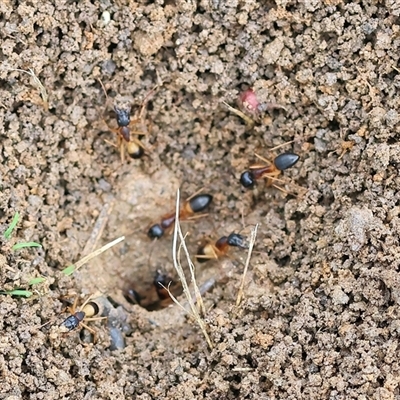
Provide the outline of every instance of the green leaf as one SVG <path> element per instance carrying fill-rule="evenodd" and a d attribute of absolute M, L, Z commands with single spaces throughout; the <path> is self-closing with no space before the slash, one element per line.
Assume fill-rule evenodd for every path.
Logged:
<path fill-rule="evenodd" d="M 43 277 L 36 277 L 38 278 L 33 278 L 27 283 L 30 285 L 34 285 L 39 284 L 45 281 L 47 279 Z"/>
<path fill-rule="evenodd" d="M 21 242 L 23 243 L 18 243 L 13 246 L 12 249 L 13 251 L 18 250 L 22 248 L 31 247 L 42 247 L 39 243 L 33 242 Z"/>
<path fill-rule="evenodd" d="M 4 291 L 0 292 L 0 294 L 7 294 L 13 296 L 18 296 L 29 297 L 33 295 L 33 292 L 25 290 L 15 289 L 17 290 L 8 291 Z"/>
<path fill-rule="evenodd" d="M 68 276 L 72 274 L 75 270 L 75 264 L 74 266 L 73 264 L 69 266 L 65 268 L 65 269 L 61 271 L 64 275 Z"/>
<path fill-rule="evenodd" d="M 4 234 L 4 238 L 7 239 L 9 239 L 14 229 L 18 223 L 20 214 L 18 213 L 20 212 L 16 212 L 10 225 L 7 229 Z"/>

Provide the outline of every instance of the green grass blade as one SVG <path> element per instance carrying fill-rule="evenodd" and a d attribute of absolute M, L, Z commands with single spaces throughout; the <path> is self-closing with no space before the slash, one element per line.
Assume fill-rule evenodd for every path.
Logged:
<path fill-rule="evenodd" d="M 27 283 L 32 286 L 38 284 L 39 284 L 45 281 L 47 279 L 43 277 L 36 277 L 38 278 L 33 278 Z"/>
<path fill-rule="evenodd" d="M 42 247 L 39 243 L 33 242 L 21 242 L 23 243 L 18 243 L 13 246 L 12 249 L 13 251 L 18 250 L 22 248 L 31 247 Z"/>
<path fill-rule="evenodd" d="M 10 225 L 7 229 L 4 234 L 4 238 L 7 239 L 9 239 L 14 229 L 18 223 L 20 214 L 18 213 L 20 212 L 16 212 Z"/>
<path fill-rule="evenodd" d="M 68 276 L 72 274 L 75 270 L 75 265 L 72 264 L 61 271 L 64 275 Z"/>
<path fill-rule="evenodd" d="M 0 294 L 7 294 L 12 296 L 16 296 L 27 297 L 27 298 L 33 295 L 33 292 L 25 290 L 15 289 L 17 290 L 7 291 L 1 291 Z"/>

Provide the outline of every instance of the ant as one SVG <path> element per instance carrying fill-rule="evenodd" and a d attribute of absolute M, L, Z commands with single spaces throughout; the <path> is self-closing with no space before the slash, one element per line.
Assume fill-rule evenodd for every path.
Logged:
<path fill-rule="evenodd" d="M 248 245 L 246 243 L 245 237 L 236 233 L 232 233 L 228 236 L 224 236 L 219 239 L 214 243 L 209 243 L 204 246 L 199 247 L 196 256 L 197 261 L 201 263 L 205 262 L 211 259 L 217 259 L 223 256 L 227 255 L 230 247 L 238 247 L 244 249 L 248 249 Z"/>
<path fill-rule="evenodd" d="M 69 332 L 75 329 L 80 325 L 85 328 L 89 331 L 95 336 L 96 335 L 95 331 L 82 322 L 85 321 L 90 321 L 106 319 L 107 317 L 93 317 L 99 313 L 99 306 L 94 302 L 89 300 L 94 296 L 89 296 L 87 300 L 84 302 L 79 311 L 76 311 L 76 307 L 78 298 L 75 299 L 73 306 L 68 308 L 68 311 L 72 314 L 64 320 L 60 325 L 65 328 Z"/>
<path fill-rule="evenodd" d="M 147 133 L 143 131 L 136 131 L 131 129 L 131 126 L 137 125 L 141 122 L 147 101 L 149 97 L 157 88 L 157 86 L 146 95 L 138 116 L 131 120 L 131 107 L 124 108 L 114 107 L 118 128 L 112 128 L 107 124 L 110 131 L 118 135 L 118 142 L 116 146 L 120 148 L 121 160 L 122 164 L 125 159 L 125 149 L 129 156 L 134 159 L 140 159 L 145 153 L 145 148 L 139 139 L 131 137 L 133 134 L 141 136 L 145 136 Z"/>
<path fill-rule="evenodd" d="M 204 210 L 209 206 L 213 199 L 212 195 L 206 194 L 199 194 L 193 196 L 186 201 L 183 206 L 179 212 L 179 219 L 182 221 L 186 220 L 195 219 L 194 214 L 198 213 Z M 176 212 L 162 216 L 161 223 L 152 225 L 147 232 L 147 236 L 152 239 L 156 238 L 160 238 L 164 235 L 165 231 L 172 227 L 175 221 L 176 217 Z M 201 214 L 196 216 L 196 218 L 200 218 L 206 214 Z"/>
<path fill-rule="evenodd" d="M 129 288 L 124 294 L 125 299 L 130 303 L 132 304 L 136 304 L 140 305 L 142 300 L 142 298 L 139 293 L 135 290 L 131 288 Z"/>
<path fill-rule="evenodd" d="M 160 270 L 157 270 L 153 281 L 153 284 L 156 290 L 159 300 L 162 301 L 167 299 L 171 299 L 169 294 L 168 289 L 170 285 L 173 285 L 173 282 L 171 278 Z"/>
<path fill-rule="evenodd" d="M 267 186 L 273 186 L 279 189 L 282 189 L 277 186 L 273 184 L 273 181 L 278 179 L 276 177 L 280 175 L 282 171 L 283 171 L 292 167 L 298 162 L 300 156 L 294 153 L 287 152 L 279 155 L 273 160 L 273 164 L 266 159 L 256 154 L 256 158 L 257 157 L 268 164 L 266 165 L 253 165 L 249 167 L 249 169 L 241 174 L 240 181 L 241 185 L 246 188 L 253 188 L 257 180 L 266 176 L 267 180 Z"/>
<path fill-rule="evenodd" d="M 114 106 L 118 128 L 110 130 L 118 134 L 118 146 L 120 147 L 121 157 L 121 161 L 124 162 L 124 145 L 129 156 L 134 159 L 140 159 L 144 154 L 144 147 L 140 140 L 135 138 L 131 138 L 131 134 L 136 134 L 143 137 L 146 133 L 139 131 L 132 131 L 129 126 L 138 122 L 141 118 L 141 111 L 139 117 L 132 121 L 130 119 L 130 108 L 126 109 L 122 109 Z"/>

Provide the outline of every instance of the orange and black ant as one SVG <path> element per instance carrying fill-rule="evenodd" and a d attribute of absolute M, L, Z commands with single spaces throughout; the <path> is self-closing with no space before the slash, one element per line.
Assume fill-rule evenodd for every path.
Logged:
<path fill-rule="evenodd" d="M 241 185 L 246 188 L 253 188 L 257 180 L 263 178 L 267 178 L 267 186 L 273 186 L 279 189 L 282 189 L 272 183 L 277 180 L 277 176 L 281 175 L 281 172 L 294 166 L 298 161 L 300 157 L 294 153 L 287 152 L 279 155 L 274 159 L 272 163 L 266 159 L 256 154 L 258 158 L 267 163 L 266 165 L 253 165 L 249 167 L 249 169 L 241 174 L 240 181 Z"/>
<path fill-rule="evenodd" d="M 195 256 L 198 262 L 202 263 L 212 259 L 218 259 L 223 256 L 227 255 L 230 247 L 237 247 L 243 249 L 248 249 L 245 236 L 236 233 L 232 233 L 228 236 L 224 236 L 219 239 L 214 243 L 208 243 L 198 249 L 196 256 Z"/>
<path fill-rule="evenodd" d="M 141 112 L 138 117 L 131 121 L 130 113 L 131 113 L 130 107 L 126 108 L 119 108 L 114 106 L 118 128 L 113 128 L 109 127 L 110 131 L 116 133 L 118 136 L 118 142 L 116 146 L 120 148 L 121 160 L 123 163 L 125 159 L 125 148 L 127 153 L 131 158 L 136 159 L 141 158 L 144 154 L 144 146 L 138 138 L 133 138 L 132 135 L 133 134 L 145 137 L 146 133 L 142 131 L 135 131 L 131 130 L 130 126 L 139 123 L 141 119 Z"/>
<path fill-rule="evenodd" d="M 131 120 L 131 107 L 121 108 L 114 106 L 114 107 L 118 128 L 112 128 L 107 124 L 110 131 L 117 134 L 118 138 L 117 148 L 118 146 L 120 148 L 121 160 L 123 163 L 125 159 L 125 149 L 129 156 L 134 159 L 140 159 L 145 153 L 145 148 L 140 139 L 141 136 L 147 135 L 147 132 L 138 130 L 133 130 L 131 126 L 136 126 L 140 124 L 142 120 L 145 107 L 148 97 L 156 90 L 157 86 L 147 94 L 143 102 L 138 116 Z M 139 138 L 131 137 L 138 134 Z"/>
<path fill-rule="evenodd" d="M 68 308 L 68 311 L 72 314 L 59 325 L 64 328 L 69 332 L 75 329 L 79 326 L 81 326 L 85 328 L 89 331 L 95 336 L 95 331 L 82 322 L 85 321 L 90 321 L 106 319 L 108 317 L 93 317 L 99 313 L 99 307 L 94 301 L 90 301 L 94 296 L 89 296 L 87 300 L 84 302 L 79 311 L 76 311 L 76 307 L 78 298 L 76 298 L 72 307 Z"/>
<path fill-rule="evenodd" d="M 183 206 L 179 212 L 179 219 L 182 221 L 193 219 L 194 215 L 205 210 L 209 206 L 213 199 L 212 195 L 206 194 L 200 194 L 193 196 L 186 201 Z M 160 238 L 164 235 L 165 231 L 172 227 L 175 221 L 176 217 L 176 212 L 163 216 L 160 223 L 155 224 L 150 227 L 147 233 L 148 237 L 153 239 L 156 238 Z M 203 214 L 195 216 L 198 218 L 204 216 Z"/>

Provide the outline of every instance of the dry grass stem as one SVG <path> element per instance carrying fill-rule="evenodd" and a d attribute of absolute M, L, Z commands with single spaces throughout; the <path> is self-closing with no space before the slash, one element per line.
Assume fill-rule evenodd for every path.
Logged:
<path fill-rule="evenodd" d="M 252 231 L 251 234 L 248 253 L 242 278 L 241 284 L 240 285 L 236 302 L 236 306 L 239 306 L 242 300 L 244 293 L 244 288 L 246 276 L 248 269 L 253 249 L 256 239 L 258 227 L 258 223 L 256 225 Z"/>
<path fill-rule="evenodd" d="M 221 102 L 232 112 L 244 120 L 249 126 L 253 126 L 255 122 L 254 121 L 254 120 L 249 117 L 245 114 L 239 110 L 231 106 L 227 103 L 224 101 Z"/>
<path fill-rule="evenodd" d="M 33 86 L 38 89 L 43 102 L 43 106 L 46 111 L 48 111 L 48 106 L 49 108 L 48 101 L 48 94 L 46 89 L 34 72 L 33 70 L 29 68 L 28 70 L 18 69 L 10 69 L 10 71 L 16 71 L 23 72 L 31 76 L 31 77 L 33 81 Z"/>
<path fill-rule="evenodd" d="M 195 268 L 192 262 L 185 243 L 185 238 L 182 233 L 179 221 L 180 197 L 179 188 L 177 192 L 176 213 L 175 226 L 173 240 L 173 247 L 172 251 L 173 259 L 173 263 L 183 287 L 183 291 L 186 297 L 190 307 L 189 313 L 196 322 L 200 328 L 210 348 L 214 348 L 206 329 L 206 326 L 201 316 L 202 312 L 204 315 L 204 305 L 202 300 L 200 291 L 196 282 L 195 275 Z M 190 289 L 180 262 L 180 257 L 182 248 L 184 252 L 189 266 L 191 279 L 195 292 L 196 300 L 191 296 Z M 188 312 L 177 300 L 170 292 L 172 300 L 187 312 Z M 180 240 L 179 249 L 178 246 L 178 235 Z"/>
<path fill-rule="evenodd" d="M 104 205 L 97 219 L 91 235 L 88 240 L 83 251 L 83 254 L 93 251 L 97 245 L 97 244 L 101 237 L 105 227 L 108 221 L 109 216 L 113 210 L 114 200 L 111 200 Z"/>
<path fill-rule="evenodd" d="M 294 143 L 294 140 L 292 140 L 276 146 L 272 148 L 268 149 L 268 151 L 274 151 L 285 146 L 289 144 Z"/>
<path fill-rule="evenodd" d="M 96 250 L 88 255 L 84 257 L 74 264 L 75 268 L 75 272 L 76 271 L 91 260 L 92 259 L 98 256 L 112 247 L 124 240 L 126 240 L 125 239 L 124 235 L 107 244 L 101 247 L 100 249 Z"/>

